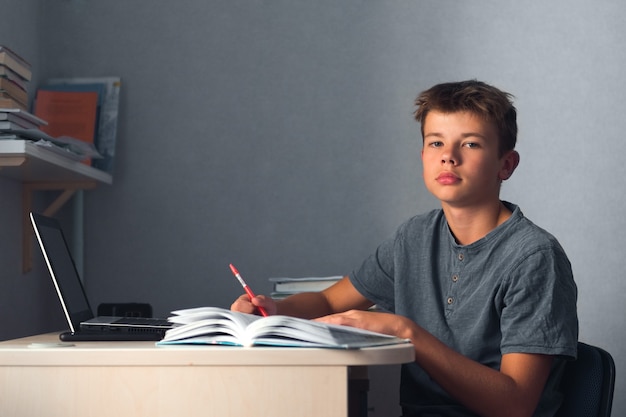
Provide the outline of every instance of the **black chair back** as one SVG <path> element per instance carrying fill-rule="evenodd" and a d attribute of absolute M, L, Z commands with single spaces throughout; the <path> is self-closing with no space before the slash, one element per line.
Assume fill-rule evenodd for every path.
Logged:
<path fill-rule="evenodd" d="M 615 364 L 611 355 L 601 348 L 578 342 L 578 359 L 567 364 L 563 377 L 562 384 L 564 396 L 564 401 L 556 417 L 610 417 L 614 392 L 615 374 Z"/>

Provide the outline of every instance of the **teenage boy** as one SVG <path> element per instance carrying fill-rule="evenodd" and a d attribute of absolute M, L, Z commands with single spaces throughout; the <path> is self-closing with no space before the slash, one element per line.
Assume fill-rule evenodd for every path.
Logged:
<path fill-rule="evenodd" d="M 423 176 L 427 189 L 441 201 L 441 208 L 412 218 L 401 226 L 394 237 L 382 243 L 362 265 L 329 289 L 319 293 L 302 293 L 276 302 L 262 295 L 251 299 L 244 294 L 233 303 L 231 309 L 251 313 L 262 306 L 270 313 L 312 318 L 325 322 L 352 326 L 411 339 L 415 349 L 415 363 L 403 365 L 400 388 L 401 405 L 405 416 L 553 416 L 560 405 L 559 383 L 565 361 L 576 357 L 578 326 L 576 307 L 577 292 L 568 258 L 554 237 L 528 220 L 516 205 L 499 200 L 501 183 L 512 175 L 519 162 L 519 154 L 514 150 L 517 134 L 516 112 L 509 94 L 482 82 L 473 80 L 436 85 L 417 96 L 415 118 L 421 123 Z M 385 312 L 366 311 L 374 304 Z"/>

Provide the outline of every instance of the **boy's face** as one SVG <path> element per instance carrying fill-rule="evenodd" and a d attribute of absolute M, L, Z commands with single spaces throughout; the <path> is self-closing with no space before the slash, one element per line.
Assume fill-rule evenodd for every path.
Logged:
<path fill-rule="evenodd" d="M 424 180 L 427 189 L 445 205 L 452 207 L 475 207 L 499 201 L 500 184 L 502 180 L 508 179 L 517 165 L 518 155 L 515 151 L 509 151 L 500 158 L 498 132 L 495 125 L 480 118 L 469 112 L 446 113 L 431 111 L 426 116 L 423 127 L 424 139 L 422 154 Z"/>

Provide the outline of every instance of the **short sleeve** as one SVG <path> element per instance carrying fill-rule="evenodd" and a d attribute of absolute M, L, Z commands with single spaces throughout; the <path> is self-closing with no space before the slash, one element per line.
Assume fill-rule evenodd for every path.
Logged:
<path fill-rule="evenodd" d="M 394 279 L 394 250 L 396 239 L 392 238 L 385 241 L 378 247 L 375 253 L 366 258 L 358 269 L 349 274 L 349 278 L 354 287 L 365 297 L 382 309 L 393 312 L 395 308 Z"/>
<path fill-rule="evenodd" d="M 578 321 L 576 311 L 577 289 L 574 282 L 569 261 L 560 247 L 541 247 L 531 254 L 521 259 L 513 268 L 504 289 L 501 323 L 502 338 L 501 345 L 502 354 L 511 353 L 531 353 L 559 355 L 575 358 L 578 335 Z"/>

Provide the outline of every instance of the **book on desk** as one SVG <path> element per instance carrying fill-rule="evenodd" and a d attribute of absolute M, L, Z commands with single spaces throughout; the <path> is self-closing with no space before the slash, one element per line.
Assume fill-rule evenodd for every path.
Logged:
<path fill-rule="evenodd" d="M 160 346 L 184 344 L 243 346 L 245 347 L 260 346 L 308 347 L 319 348 L 352 349 L 407 343 L 408 340 L 347 326 L 334 325 L 293 317 L 279 315 L 264 317 L 232 311 L 216 307 L 201 307 L 175 311 L 169 320 L 179 325 L 167 331 L 163 339 L 156 344 Z"/>
<path fill-rule="evenodd" d="M 270 277 L 269 280 L 273 286 L 273 290 L 271 294 L 272 299 L 282 299 L 291 295 L 303 292 L 316 292 L 321 291 L 333 285 L 337 282 L 342 279 L 342 276 L 326 276 L 322 277 L 300 277 L 296 278 L 290 277 Z"/>

